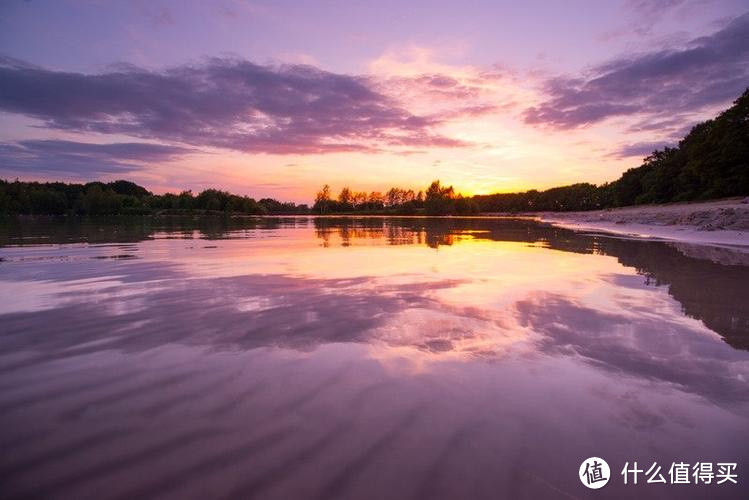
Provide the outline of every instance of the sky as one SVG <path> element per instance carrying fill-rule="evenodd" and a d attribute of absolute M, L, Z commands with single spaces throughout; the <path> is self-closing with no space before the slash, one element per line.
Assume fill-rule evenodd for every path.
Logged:
<path fill-rule="evenodd" d="M 749 85 L 749 2 L 716 0 L 524 1 L 318 1 L 0 0 L 0 179 L 83 181 L 129 179 L 159 193 L 212 187 L 257 197 L 309 203 L 322 184 L 329 183 L 334 192 L 345 186 L 364 191 L 385 191 L 393 186 L 419 190 L 437 178 L 467 195 L 545 188 L 579 182 L 600 183 L 613 180 L 656 148 L 675 144 L 695 124 L 727 108 Z"/>

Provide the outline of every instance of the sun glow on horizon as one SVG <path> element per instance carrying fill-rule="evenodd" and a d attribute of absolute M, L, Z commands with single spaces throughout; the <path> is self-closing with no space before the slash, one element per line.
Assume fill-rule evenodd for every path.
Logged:
<path fill-rule="evenodd" d="M 12 11 L 6 26 L 9 57 L 0 60 L 8 85 L 0 104 L 0 177 L 29 180 L 92 181 L 132 180 L 157 193 L 216 188 L 251 196 L 309 204 L 322 184 L 366 191 L 385 191 L 393 187 L 423 191 L 435 178 L 466 195 L 524 191 L 587 182 L 598 184 L 613 180 L 655 149 L 674 144 L 693 124 L 716 115 L 744 90 L 745 50 L 723 50 L 749 29 L 749 14 L 726 3 L 719 23 L 708 23 L 704 15 L 673 18 L 661 32 L 681 34 L 665 47 L 662 38 L 630 33 L 619 23 L 641 18 L 637 5 L 597 6 L 595 21 L 572 35 L 566 22 L 539 19 L 507 4 L 507 30 L 497 30 L 491 16 L 471 16 L 468 25 L 393 24 L 389 18 L 384 32 L 370 18 L 353 33 L 338 24 L 322 38 L 316 29 L 278 36 L 269 26 L 284 25 L 289 6 L 267 5 L 235 25 L 207 25 L 203 38 L 177 24 L 163 31 L 144 24 L 143 12 L 102 6 L 100 21 L 112 37 L 103 41 L 75 27 L 89 12 L 83 3 L 48 8 L 44 22 L 33 17 L 44 13 L 24 6 Z M 160 40 L 130 53 L 121 50 L 135 43 L 129 31 L 121 32 L 121 18 L 140 28 L 145 40 Z M 695 47 L 721 56 L 708 67 L 689 57 Z M 87 40 L 63 55 L 57 40 Z M 439 21 L 439 8 L 419 19 Z M 692 4 L 689 9 L 706 15 L 707 9 Z M 240 30 L 246 21 L 261 30 Z M 351 22 L 362 15 L 357 7 L 353 7 Z M 468 7 L 461 7 L 450 15 L 459 18 Z M 654 64 L 661 57 L 667 57 L 671 65 Z M 304 15 L 315 19 L 322 7 Z M 199 18 L 210 18 L 217 13 L 201 12 Z M 184 4 L 184 12 L 202 8 Z M 325 16 L 312 24 L 332 22 Z M 398 19 L 411 18 L 408 9 Z M 705 78 L 692 78 L 698 69 Z"/>

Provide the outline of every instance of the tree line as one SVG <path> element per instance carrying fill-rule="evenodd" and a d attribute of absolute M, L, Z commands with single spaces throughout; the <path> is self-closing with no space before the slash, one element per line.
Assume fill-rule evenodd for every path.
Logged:
<path fill-rule="evenodd" d="M 121 180 L 107 183 L 95 182 L 83 184 L 55 182 L 47 183 L 0 180 L 0 214 L 59 215 L 146 215 L 175 212 L 224 213 L 235 213 L 251 215 L 309 213 L 308 206 L 266 198 L 258 200 L 215 189 L 206 189 L 196 195 L 189 191 L 184 191 L 178 194 L 168 193 L 161 195 L 153 194 L 143 187 L 129 181 Z"/>
<path fill-rule="evenodd" d="M 479 207 L 472 199 L 464 197 L 455 191 L 452 186 L 443 186 L 437 179 L 424 191 L 415 192 L 411 189 L 405 190 L 394 186 L 384 194 L 374 191 L 369 193 L 352 191 L 349 187 L 342 188 L 336 198 L 332 197 L 330 187 L 327 183 L 317 194 L 311 211 L 322 214 L 358 213 L 362 214 L 371 213 L 406 215 L 421 213 L 429 215 L 469 215 L 478 213 Z"/>

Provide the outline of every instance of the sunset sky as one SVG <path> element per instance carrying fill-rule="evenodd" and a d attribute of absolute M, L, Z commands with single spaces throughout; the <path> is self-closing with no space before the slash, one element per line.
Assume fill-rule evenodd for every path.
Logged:
<path fill-rule="evenodd" d="M 597 183 L 615 179 L 654 148 L 675 143 L 693 124 L 728 106 L 749 84 L 749 7 L 746 0 L 502 1 L 239 1 L 198 1 L 4 0 L 0 3 L 0 178 L 77 181 L 131 179 L 156 192 L 215 187 L 242 194 L 308 203 L 321 184 L 382 192 L 394 185 L 418 190 L 437 178 L 466 194 L 514 191 L 587 181 Z"/>

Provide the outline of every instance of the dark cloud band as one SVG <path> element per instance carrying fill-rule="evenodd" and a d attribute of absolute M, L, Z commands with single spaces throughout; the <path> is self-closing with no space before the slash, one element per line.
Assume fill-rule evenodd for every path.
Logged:
<path fill-rule="evenodd" d="M 679 50 L 667 50 L 635 55 L 610 61 L 595 68 L 591 76 L 584 78 L 558 78 L 547 81 L 545 87 L 547 98 L 544 102 L 525 111 L 524 118 L 527 123 L 545 125 L 560 129 L 567 129 L 595 123 L 614 116 L 642 115 L 661 120 L 676 113 L 696 111 L 707 106 L 724 104 L 740 95 L 749 84 L 749 12 L 733 20 L 722 29 L 709 36 L 697 38 Z"/>
<path fill-rule="evenodd" d="M 183 154 L 190 153 L 189 149 L 173 146 L 145 143 L 125 143 L 97 144 L 58 140 L 28 140 L 10 144 L 0 144 L 0 169 L 7 172 L 28 173 L 47 173 L 88 178 L 106 174 L 125 174 L 142 169 L 144 163 L 152 162 L 157 163 L 167 161 Z"/>
<path fill-rule="evenodd" d="M 331 73 L 308 66 L 261 66 L 241 59 L 211 58 L 199 64 L 182 66 L 157 72 L 126 65 L 101 74 L 87 74 L 52 71 L 8 58 L 0 58 L 0 110 L 37 118 L 50 128 L 74 131 L 126 135 L 199 146 L 210 146 L 241 151 L 279 154 L 298 153 L 303 154 L 348 151 L 375 151 L 385 146 L 425 146 L 456 147 L 464 143 L 435 133 L 432 128 L 439 123 L 437 118 L 414 116 L 390 98 L 376 91 L 366 78 Z"/>

